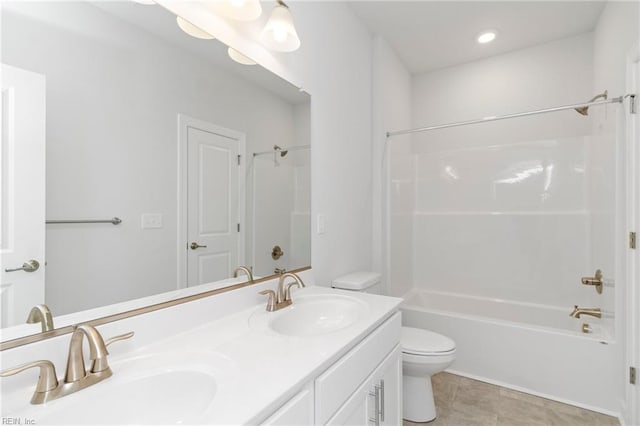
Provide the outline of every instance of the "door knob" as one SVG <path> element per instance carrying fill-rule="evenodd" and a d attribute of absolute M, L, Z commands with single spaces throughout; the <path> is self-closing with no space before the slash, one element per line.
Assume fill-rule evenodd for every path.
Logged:
<path fill-rule="evenodd" d="M 5 271 L 6 272 L 24 271 L 25 272 L 34 272 L 38 270 L 40 265 L 38 261 L 33 259 L 31 259 L 24 263 L 23 263 L 22 267 L 16 268 L 6 268 Z"/>
<path fill-rule="evenodd" d="M 196 242 L 192 242 L 190 245 L 190 248 L 193 250 L 195 250 L 199 248 L 205 248 L 208 246 L 204 245 L 200 245 Z"/>

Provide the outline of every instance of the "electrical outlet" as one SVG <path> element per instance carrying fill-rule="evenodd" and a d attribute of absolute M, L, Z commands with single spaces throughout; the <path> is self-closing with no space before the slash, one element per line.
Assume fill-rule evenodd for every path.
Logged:
<path fill-rule="evenodd" d="M 141 225 L 142 229 L 158 229 L 163 227 L 162 214 L 157 213 L 155 214 L 141 214 Z"/>

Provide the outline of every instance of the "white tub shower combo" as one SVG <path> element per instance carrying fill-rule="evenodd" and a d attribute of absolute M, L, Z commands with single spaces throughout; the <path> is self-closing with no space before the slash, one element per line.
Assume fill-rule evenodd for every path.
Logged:
<path fill-rule="evenodd" d="M 403 297 L 403 325 L 428 329 L 454 339 L 458 356 L 448 371 L 616 416 L 620 413 L 625 381 L 620 306 L 624 306 L 623 277 L 624 266 L 619 246 L 625 235 L 619 223 L 624 206 L 619 185 L 624 179 L 625 120 L 629 117 L 630 104 L 624 101 L 625 92 L 604 94 L 605 87 L 594 93 L 592 38 L 588 35 L 440 71 L 411 76 L 412 124 L 433 125 L 405 132 L 392 129 L 386 141 L 388 244 L 388 284 L 390 294 Z M 545 57 L 553 50 L 555 56 L 574 52 L 562 70 L 545 66 Z M 600 95 L 586 113 L 573 109 L 574 104 L 587 104 L 594 95 Z M 510 87 L 509 72 L 518 70 L 520 86 Z M 536 87 L 536 81 L 556 81 L 554 89 Z M 602 293 L 595 290 L 597 269 L 602 270 Z M 483 94 L 477 90 L 481 77 L 487 86 Z M 570 316 L 577 306 L 588 313 Z"/>

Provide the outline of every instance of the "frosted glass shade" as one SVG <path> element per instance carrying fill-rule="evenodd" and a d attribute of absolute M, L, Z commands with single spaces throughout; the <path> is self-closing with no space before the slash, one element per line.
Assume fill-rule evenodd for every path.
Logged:
<path fill-rule="evenodd" d="M 177 24 L 184 32 L 191 36 L 199 39 L 203 39 L 208 40 L 215 39 L 215 37 L 184 19 L 179 16 L 176 17 Z"/>
<path fill-rule="evenodd" d="M 264 28 L 260 36 L 260 40 L 263 45 L 271 50 L 282 52 L 291 52 L 297 50 L 301 44 L 294 25 L 292 16 L 287 6 L 280 4 L 273 8 L 271 15 Z"/>
<path fill-rule="evenodd" d="M 230 47 L 228 49 L 228 54 L 230 58 L 234 60 L 234 61 L 244 65 L 256 65 L 256 62 L 234 49 Z"/>
<path fill-rule="evenodd" d="M 226 0 L 221 2 L 217 2 L 212 5 L 214 11 L 227 18 L 242 21 L 251 21 L 259 18 L 262 13 L 262 8 L 259 0 Z"/>

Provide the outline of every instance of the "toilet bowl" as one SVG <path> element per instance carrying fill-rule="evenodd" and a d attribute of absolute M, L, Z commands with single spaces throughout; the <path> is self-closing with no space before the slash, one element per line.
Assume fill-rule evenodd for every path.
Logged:
<path fill-rule="evenodd" d="M 446 369 L 455 359 L 455 342 L 447 337 L 427 330 L 409 327 L 402 327 L 401 343 L 403 366 L 403 419 L 415 422 L 426 422 L 435 419 L 436 413 L 431 380 L 431 376 Z M 380 274 L 372 272 L 357 272 L 332 280 L 332 287 L 346 290 L 382 294 L 380 282 Z"/>
<path fill-rule="evenodd" d="M 446 369 L 454 360 L 456 351 L 454 341 L 447 337 L 427 330 L 409 327 L 402 327 L 401 343 L 403 366 L 403 418 L 413 422 L 427 422 L 436 418 L 436 412 L 432 387 L 431 376 Z"/>

